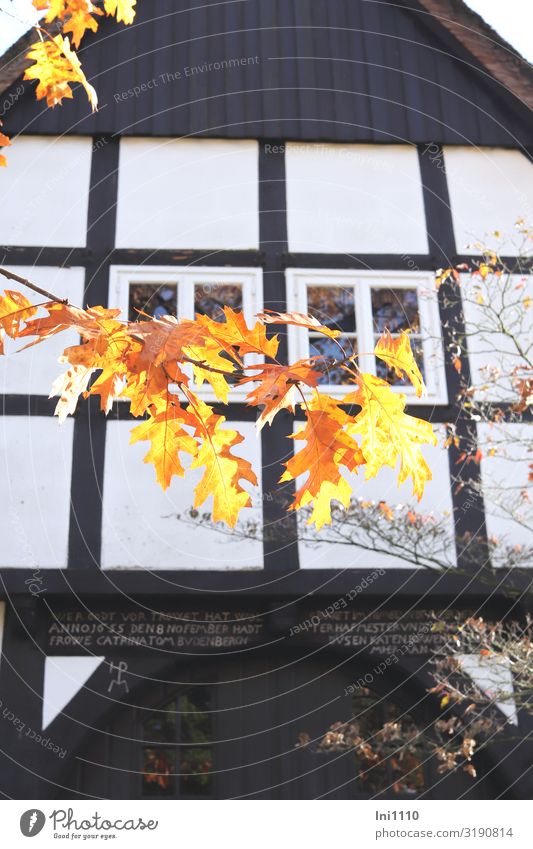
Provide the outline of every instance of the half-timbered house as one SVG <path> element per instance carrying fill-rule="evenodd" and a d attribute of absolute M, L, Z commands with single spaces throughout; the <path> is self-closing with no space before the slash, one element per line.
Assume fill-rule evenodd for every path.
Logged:
<path fill-rule="evenodd" d="M 1 178 L 0 237 L 2 265 L 77 304 L 118 306 L 134 317 L 139 306 L 155 314 L 214 315 L 227 303 L 251 317 L 261 309 L 315 311 L 341 329 L 346 343 L 368 353 L 381 326 L 410 327 L 429 390 L 425 399 L 409 398 L 410 410 L 439 426 L 471 427 L 456 403 L 458 378 L 449 344 L 450 327 L 465 320 L 433 287 L 435 271 L 477 254 L 465 246 L 492 230 L 509 231 L 518 217 L 531 218 L 531 71 L 528 64 L 459 0 L 231 0 L 221 3 L 139 0 L 137 19 L 129 28 L 103 21 L 96 35 L 87 35 L 80 52 L 86 75 L 98 89 L 100 108 L 91 115 L 82 92 L 54 110 L 35 100 L 34 85 L 22 80 L 29 35 L 12 47 L 2 62 L 3 124 L 14 140 Z M 460 569 L 434 573 L 396 555 L 328 543 L 304 544 L 279 479 L 291 447 L 292 418 L 282 414 L 255 436 L 256 410 L 245 405 L 242 389 L 233 388 L 226 418 L 248 437 L 242 449 L 260 471 L 260 490 L 250 513 L 264 533 L 243 540 L 186 517 L 193 501 L 194 473 L 161 492 L 139 445 L 128 446 L 132 418 L 119 399 L 106 419 L 90 398 L 60 427 L 48 395 L 66 339 L 59 338 L 0 362 L 2 487 L 0 719 L 0 792 L 14 798 L 350 798 L 393 793 L 394 764 L 387 761 L 369 789 L 357 779 L 353 754 L 324 755 L 296 745 L 300 731 L 317 738 L 334 722 L 364 711 L 368 728 L 409 712 L 425 723 L 439 710 L 427 695 L 430 636 L 419 633 L 426 609 L 500 612 L 504 603 L 495 589 Z M 487 798 L 526 795 L 528 748 L 519 747 L 483 763 L 479 779 L 439 776 L 431 761 L 415 766 L 407 796 Z M 456 535 L 497 533 L 497 517 L 485 516 L 483 501 L 451 483 L 458 472 L 457 449 L 441 447 L 426 452 L 434 475 L 419 509 L 447 515 Z M 356 497 L 407 503 L 412 497 L 407 483 L 397 492 L 393 471 L 369 482 L 356 481 Z M 281 341 L 282 358 L 325 352 L 324 341 L 294 327 Z M 353 685 L 406 640 L 415 637 L 386 674 L 374 675 L 370 695 L 354 695 Z M 329 390 L 342 392 L 343 374 L 329 374 Z M 365 368 L 376 370 L 375 358 L 367 353 Z"/>

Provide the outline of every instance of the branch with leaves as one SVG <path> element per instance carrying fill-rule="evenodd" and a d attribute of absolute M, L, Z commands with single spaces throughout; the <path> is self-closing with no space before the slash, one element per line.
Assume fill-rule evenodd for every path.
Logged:
<path fill-rule="evenodd" d="M 458 298 L 467 315 L 466 332 L 460 335 L 454 325 L 450 327 L 450 356 L 460 377 L 458 398 L 450 399 L 470 423 L 459 435 L 453 423 L 448 423 L 444 447 L 455 446 L 458 472 L 453 477 L 453 488 L 465 490 L 467 505 L 482 495 L 487 515 L 510 520 L 533 537 L 533 513 L 528 487 L 533 479 L 533 428 L 528 424 L 533 394 L 533 340 L 530 331 L 533 292 L 531 286 L 533 231 L 520 220 L 516 224 L 516 258 L 506 262 L 494 249 L 475 244 L 481 259 L 437 272 L 435 285 L 439 288 L 450 277 L 454 285 L 447 290 L 444 300 L 449 310 L 456 310 Z M 524 592 L 524 577 L 529 584 L 533 559 L 533 543 L 519 543 L 509 535 L 490 536 L 488 542 L 473 533 L 455 537 L 452 517 L 446 514 L 421 513 L 409 506 L 359 498 L 350 498 L 348 505 L 333 504 L 330 524 L 319 533 L 307 523 L 312 511 L 304 505 L 299 515 L 299 540 L 308 547 L 326 543 L 349 546 L 397 557 L 418 567 L 439 570 L 455 567 L 455 550 L 460 551 L 464 569 L 470 574 L 474 568 L 479 581 L 493 585 L 501 584 L 501 568 L 512 571 L 514 577 L 507 576 L 503 590 L 511 595 Z M 272 534 L 279 538 L 281 527 L 263 527 L 252 519 L 239 523 L 231 533 L 238 538 L 264 540 Z M 210 514 L 193 509 L 176 516 L 181 521 L 203 525 L 221 533 L 227 533 Z M 482 460 L 489 472 L 499 460 L 505 460 L 507 467 L 498 475 L 483 479 L 469 472 L 479 467 Z M 470 373 L 464 364 L 469 346 L 473 364 L 482 363 Z M 498 367 L 482 362 L 485 356 L 499 361 Z M 484 441 L 480 444 L 479 424 L 485 426 Z"/>
<path fill-rule="evenodd" d="M 352 490 L 347 474 L 363 469 L 367 479 L 376 475 L 384 466 L 399 467 L 398 482 L 411 478 L 414 494 L 420 499 L 431 472 L 421 452 L 421 444 L 435 444 L 436 438 L 430 423 L 405 414 L 406 395 L 394 392 L 388 382 L 357 368 L 358 354 L 347 354 L 339 343 L 338 364 L 345 370 L 353 387 L 341 400 L 319 391 L 319 381 L 332 359 L 316 356 L 286 365 L 277 360 L 278 336 L 267 336 L 267 326 L 297 324 L 336 341 L 341 332 L 322 325 L 316 318 L 295 313 L 262 313 L 250 328 L 241 314 L 225 306 L 223 322 L 198 314 L 194 320 L 179 320 L 171 316 L 132 322 L 119 320 L 119 310 L 96 307 L 81 309 L 57 298 L 35 305 L 18 291 L 7 290 L 0 298 L 0 327 L 2 335 L 21 340 L 33 337 L 27 348 L 71 328 L 81 336 L 81 344 L 66 348 L 60 360 L 69 366 L 52 386 L 52 395 L 60 395 L 55 411 L 61 421 L 75 412 L 80 397 L 99 395 L 101 411 L 108 414 L 116 397 L 128 400 L 132 415 L 146 419 L 132 430 L 131 442 L 150 442 L 145 461 L 154 464 L 157 480 L 165 490 L 175 476 L 184 476 L 183 454 L 189 458 L 190 469 L 204 468 L 204 474 L 195 491 L 195 508 L 213 496 L 212 518 L 233 527 L 242 508 L 251 506 L 249 487 L 258 483 L 250 463 L 233 452 L 244 439 L 237 431 L 223 426 L 226 418 L 205 402 L 192 387 L 209 383 L 219 403 L 227 404 L 232 383 L 247 387 L 247 404 L 262 409 L 257 422 L 258 429 L 271 423 L 280 410 L 302 409 L 306 423 L 292 438 L 306 444 L 288 461 L 280 482 L 304 478 L 289 509 L 310 508 L 308 520 L 319 529 L 330 521 L 333 500 L 348 508 Z M 410 379 L 419 395 L 425 390 L 406 332 L 394 340 L 386 331 L 376 345 L 375 354 L 397 373 Z M 0 273 L 42 294 L 42 288 L 1 268 Z M 246 362 L 250 353 L 263 359 L 261 364 Z"/>
<path fill-rule="evenodd" d="M 25 71 L 23 80 L 37 80 L 36 95 L 37 100 L 45 99 L 49 108 L 73 98 L 72 84 L 80 84 L 85 91 L 93 111 L 97 110 L 98 100 L 96 91 L 86 78 L 76 51 L 87 31 L 96 32 L 99 26 L 99 20 L 103 15 L 115 17 L 118 23 L 133 24 L 136 12 L 135 8 L 137 0 L 105 0 L 93 3 L 89 0 L 32 0 L 33 8 L 44 13 L 44 18 L 34 27 L 36 39 L 25 57 L 33 63 Z M 0 149 L 11 144 L 8 136 L 0 131 Z M 0 166 L 7 166 L 5 155 L 0 155 Z"/>
<path fill-rule="evenodd" d="M 415 793 L 423 790 L 420 774 L 423 764 L 434 758 L 439 775 L 463 770 L 474 779 L 477 775 L 475 757 L 495 743 L 514 742 L 521 739 L 515 728 L 515 715 L 521 711 L 533 716 L 533 627 L 530 617 L 523 622 L 507 621 L 490 624 L 480 617 L 461 622 L 458 616 L 446 623 L 433 614 L 432 630 L 443 635 L 442 645 L 434 653 L 430 662 L 430 675 L 434 683 L 427 691 L 439 704 L 442 714 L 428 724 L 415 720 L 411 714 L 392 711 L 385 723 L 372 721 L 375 696 L 367 687 L 358 687 L 353 702 L 355 714 L 349 721 L 335 723 L 315 742 L 305 733 L 300 734 L 298 745 L 307 747 L 319 754 L 353 752 L 362 788 L 379 793 L 384 790 L 383 766 L 388 762 L 393 778 L 391 788 L 394 793 Z M 476 668 L 485 665 L 487 671 L 476 682 L 464 657 L 474 660 Z M 501 673 L 507 671 L 505 685 Z"/>

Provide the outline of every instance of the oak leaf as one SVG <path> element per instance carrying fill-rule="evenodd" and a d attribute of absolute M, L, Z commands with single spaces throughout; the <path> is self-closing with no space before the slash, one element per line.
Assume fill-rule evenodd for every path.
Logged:
<path fill-rule="evenodd" d="M 258 317 L 264 324 L 275 324 L 292 325 L 305 328 L 320 333 L 333 339 L 339 336 L 342 331 L 333 329 L 321 324 L 317 319 L 311 316 L 297 312 L 283 313 L 268 311 L 258 315 Z"/>
<path fill-rule="evenodd" d="M 23 295 L 17 291 L 6 290 L 4 294 L 0 296 L 0 354 L 4 354 L 3 339 L 5 333 L 12 338 L 17 337 L 19 333 L 21 324 L 37 312 L 37 308 Z"/>
<path fill-rule="evenodd" d="M 60 34 L 54 38 L 50 37 L 32 44 L 26 58 L 34 60 L 33 65 L 26 69 L 23 79 L 28 80 L 38 79 L 36 94 L 37 99 L 46 98 L 49 108 L 61 103 L 64 98 L 72 98 L 73 94 L 70 87 L 70 83 L 80 83 L 85 90 L 93 111 L 97 109 L 98 101 L 95 89 L 87 80 L 81 68 L 81 64 L 75 52 L 71 49 L 69 40 Z"/>
<path fill-rule="evenodd" d="M 228 358 L 224 351 L 220 351 L 220 345 L 213 340 L 207 340 L 203 346 L 187 346 L 183 348 L 184 355 L 194 361 L 192 368 L 197 385 L 202 386 L 204 382 L 209 382 L 218 400 L 227 403 L 230 389 L 227 379 L 235 370 L 235 366 Z"/>
<path fill-rule="evenodd" d="M 249 392 L 246 399 L 249 406 L 264 406 L 258 419 L 257 424 L 260 430 L 266 423 L 271 424 L 276 414 L 283 408 L 290 409 L 294 414 L 297 390 L 297 386 L 301 383 L 311 388 L 315 388 L 322 372 L 314 370 L 310 360 L 300 360 L 292 365 L 269 364 L 252 365 L 248 368 L 257 372 L 241 379 L 238 385 L 244 385 L 251 382 L 259 384 Z"/>
<path fill-rule="evenodd" d="M 45 22 L 50 23 L 57 19 L 64 22 L 63 27 L 63 33 L 72 33 L 72 40 L 74 45 L 77 49 L 87 29 L 96 32 L 99 26 L 93 15 L 102 16 L 104 12 L 89 0 L 33 0 L 34 7 L 40 11 L 46 11 Z"/>
<path fill-rule="evenodd" d="M 222 427 L 225 418 L 214 413 L 212 408 L 191 392 L 187 390 L 186 394 L 190 402 L 187 411 L 193 420 L 195 428 L 195 436 L 202 441 L 198 452 L 191 465 L 191 469 L 206 467 L 200 482 L 195 489 L 194 508 L 201 506 L 209 496 L 213 497 L 212 517 L 214 521 L 223 521 L 231 527 L 235 525 L 241 509 L 252 505 L 250 495 L 241 485 L 240 481 L 244 480 L 253 485 L 257 485 L 257 479 L 250 462 L 231 453 L 231 449 L 242 442 L 244 438 L 237 431 Z"/>
<path fill-rule="evenodd" d="M 420 501 L 426 482 L 432 478 L 430 469 L 422 454 L 419 446 L 423 443 L 437 445 L 437 440 L 430 423 L 404 413 L 406 397 L 403 393 L 395 393 L 387 382 L 371 374 L 362 373 L 357 376 L 358 391 L 346 395 L 343 403 L 356 404 L 361 407 L 361 411 L 347 426 L 347 432 L 351 435 L 358 435 L 362 436 L 361 447 L 366 461 L 365 470 L 366 479 L 373 477 L 385 466 L 396 467 L 399 459 L 400 465 L 398 480 L 399 485 L 411 476 L 413 485 L 413 492 Z"/>
<path fill-rule="evenodd" d="M 136 7 L 136 0 L 104 0 L 104 7 L 107 15 L 116 17 L 117 22 L 122 22 L 127 25 L 132 24 L 136 14 L 135 5 Z"/>
<path fill-rule="evenodd" d="M 63 423 L 68 415 L 73 415 L 75 411 L 80 395 L 86 392 L 91 377 L 94 372 L 94 368 L 82 365 L 73 365 L 53 382 L 50 393 L 49 398 L 59 395 L 60 396 L 54 411 L 55 415 L 57 415 L 60 423 Z M 64 357 L 60 359 L 64 362 Z"/>
<path fill-rule="evenodd" d="M 419 398 L 424 394 L 425 390 L 423 378 L 412 352 L 408 333 L 403 330 L 398 338 L 393 338 L 388 330 L 385 330 L 375 346 L 374 353 L 391 368 L 395 371 L 396 376 L 400 378 L 407 377 L 415 388 L 416 394 Z"/>
<path fill-rule="evenodd" d="M 12 145 L 9 137 L 0 131 L 0 148 Z M 7 163 L 6 157 L 2 154 L 0 154 L 0 167 L 6 167 Z M 0 128 L 2 125 L 2 121 L 0 121 Z"/>
<path fill-rule="evenodd" d="M 205 315 L 196 315 L 196 321 L 199 326 L 204 328 L 211 338 L 220 344 L 229 355 L 235 357 L 235 348 L 240 356 L 248 354 L 262 354 L 272 358 L 276 356 L 279 344 L 277 337 L 267 338 L 264 324 L 258 321 L 253 327 L 249 328 L 242 313 L 237 313 L 226 305 L 223 310 L 225 321 L 217 321 Z"/>
<path fill-rule="evenodd" d="M 157 479 L 164 491 L 168 488 L 174 475 L 181 477 L 186 473 L 180 458 L 180 452 L 185 452 L 193 457 L 198 453 L 198 441 L 183 428 L 193 423 L 188 413 L 175 403 L 168 403 L 164 408 L 131 430 L 130 444 L 147 440 L 151 442 L 150 449 L 144 458 L 144 463 L 152 463 L 155 468 Z"/>
<path fill-rule="evenodd" d="M 330 396 L 315 392 L 312 399 L 304 405 L 307 423 L 294 434 L 293 439 L 305 441 L 306 445 L 290 459 L 286 462 L 286 470 L 280 479 L 280 483 L 294 479 L 307 473 L 308 477 L 296 493 L 291 509 L 297 509 L 313 503 L 313 509 L 307 523 L 315 523 L 318 530 L 331 520 L 331 500 L 337 500 L 346 508 L 349 504 L 352 488 L 341 472 L 340 467 L 344 466 L 352 473 L 366 461 L 357 443 L 343 429 L 351 421 L 350 416 L 341 409 L 337 401 Z"/>

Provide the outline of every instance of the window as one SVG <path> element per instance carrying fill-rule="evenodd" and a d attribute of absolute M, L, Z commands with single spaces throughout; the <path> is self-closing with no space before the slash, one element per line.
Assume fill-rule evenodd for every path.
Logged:
<path fill-rule="evenodd" d="M 151 266 L 144 268 L 123 266 L 111 268 L 109 306 L 120 306 L 123 316 L 127 315 L 130 321 L 141 321 L 150 316 L 174 315 L 181 318 L 194 318 L 195 314 L 208 315 L 216 321 L 223 321 L 223 307 L 228 306 L 237 311 L 243 311 L 248 323 L 253 323 L 255 315 L 262 310 L 261 271 L 254 268 L 246 269 L 186 268 Z M 213 399 L 213 393 L 206 383 L 196 389 L 202 396 Z M 235 387 L 230 394 L 233 400 L 245 396 L 248 390 Z M 246 355 L 246 363 L 259 362 L 258 357 Z"/>
<path fill-rule="evenodd" d="M 334 358 L 354 352 L 359 354 L 358 364 L 361 370 L 373 373 L 389 381 L 408 396 L 409 403 L 446 403 L 447 398 L 437 299 L 432 275 L 418 272 L 357 272 L 336 270 L 324 272 L 291 269 L 287 271 L 288 309 L 311 314 L 323 324 L 341 331 L 341 335 L 334 340 L 298 327 L 289 327 L 289 352 L 292 360 L 317 355 Z M 388 328 L 394 338 L 404 330 L 410 330 L 411 345 L 428 390 L 427 397 L 418 400 L 410 383 L 398 377 L 373 355 L 376 340 Z M 326 370 L 320 382 L 334 395 L 344 395 L 350 382 L 348 373 L 340 367 L 332 367 Z"/>
<path fill-rule="evenodd" d="M 209 693 L 206 688 L 195 687 L 178 695 L 159 709 L 144 716 L 141 722 L 142 729 L 141 778 L 142 785 L 141 794 L 143 798 L 204 798 L 213 796 L 213 780 L 212 717 Z"/>

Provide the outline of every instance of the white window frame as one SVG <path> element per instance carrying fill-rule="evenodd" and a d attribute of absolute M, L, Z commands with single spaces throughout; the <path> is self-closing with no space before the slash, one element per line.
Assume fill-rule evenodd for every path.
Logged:
<path fill-rule="evenodd" d="M 195 268 L 171 266 L 111 266 L 109 285 L 109 308 L 121 308 L 121 318 L 127 318 L 129 311 L 129 285 L 142 283 L 155 285 L 167 282 L 177 285 L 177 317 L 194 319 L 194 286 L 201 283 L 242 285 L 243 313 L 248 325 L 253 325 L 256 320 L 255 316 L 263 310 L 262 281 L 262 269 L 254 267 L 236 268 L 195 266 Z M 193 380 L 191 372 L 191 386 L 198 395 L 204 399 L 211 401 L 217 400 L 211 387 L 206 382 L 199 388 Z M 230 387 L 229 402 L 243 401 L 251 389 L 244 387 Z M 247 365 L 263 362 L 259 355 L 247 354 L 244 359 Z"/>
<path fill-rule="evenodd" d="M 417 290 L 423 350 L 426 375 L 427 394 L 421 398 L 417 397 L 411 385 L 393 387 L 394 391 L 406 393 L 409 404 L 447 404 L 448 400 L 440 321 L 434 275 L 428 272 L 376 271 L 359 271 L 339 269 L 326 270 L 308 269 L 286 269 L 287 297 L 288 311 L 307 312 L 307 286 L 340 286 L 353 287 L 355 295 L 356 330 L 360 355 L 358 365 L 362 371 L 376 373 L 375 358 L 372 352 L 375 347 L 371 303 L 371 288 L 401 288 Z M 290 361 L 310 357 L 308 329 L 289 326 L 288 331 L 288 345 Z M 320 388 L 334 396 L 344 396 L 349 390 L 349 384 L 339 385 L 322 384 Z"/>

